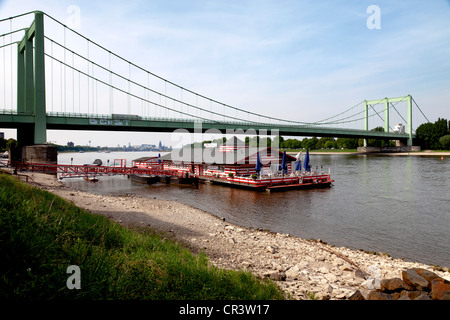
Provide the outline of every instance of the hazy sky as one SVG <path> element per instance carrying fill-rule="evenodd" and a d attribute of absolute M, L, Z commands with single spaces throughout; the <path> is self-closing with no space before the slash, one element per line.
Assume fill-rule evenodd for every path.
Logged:
<path fill-rule="evenodd" d="M 79 9 L 75 27 L 81 34 L 142 67 L 182 86 L 228 104 L 252 111 L 298 121 L 313 122 L 338 113 L 364 100 L 412 95 L 431 122 L 439 117 L 450 118 L 450 0 L 415 1 L 371 0 L 298 1 L 271 0 L 168 0 L 128 1 L 2 0 L 0 4 L 0 19 L 34 10 L 41 10 L 64 23 L 74 23 L 74 7 Z M 170 135 L 144 134 L 65 132 L 48 131 L 48 140 L 63 144 L 69 141 L 85 145 L 91 140 L 93 145 L 158 143 L 160 139 L 170 145 Z M 378 17 L 376 11 L 368 10 L 372 4 L 381 11 Z M 14 131 L 1 129 L 10 137 Z"/>

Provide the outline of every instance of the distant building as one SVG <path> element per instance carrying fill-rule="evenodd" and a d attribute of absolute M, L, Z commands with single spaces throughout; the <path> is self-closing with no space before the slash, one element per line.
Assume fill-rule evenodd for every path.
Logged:
<path fill-rule="evenodd" d="M 404 126 L 400 123 L 398 124 L 396 124 L 393 129 L 394 132 L 401 133 L 405 133 L 405 126 Z"/>
<path fill-rule="evenodd" d="M 233 136 L 233 137 L 227 140 L 224 144 L 219 147 L 219 151 L 222 152 L 235 152 L 240 149 L 244 149 L 249 148 L 249 146 L 239 139 L 237 137 Z"/>
<path fill-rule="evenodd" d="M 74 147 L 74 142 L 68 142 L 67 145 L 69 147 Z"/>

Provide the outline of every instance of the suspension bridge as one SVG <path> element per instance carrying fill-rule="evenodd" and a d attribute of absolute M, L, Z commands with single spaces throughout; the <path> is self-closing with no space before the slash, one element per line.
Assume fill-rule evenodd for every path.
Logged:
<path fill-rule="evenodd" d="M 0 128 L 15 128 L 20 146 L 47 144 L 47 130 L 76 130 L 170 132 L 181 129 L 191 132 L 207 132 L 211 130 L 224 133 L 238 130 L 242 132 L 273 133 L 286 136 L 351 137 L 355 138 L 399 140 L 411 147 L 415 136 L 413 125 L 414 116 L 426 117 L 411 95 L 375 100 L 365 100 L 350 108 L 333 116 L 313 123 L 309 123 L 262 114 L 227 104 L 188 89 L 161 77 L 121 57 L 43 12 L 35 11 L 0 20 L 0 78 L 3 84 L 0 88 Z M 393 130 L 394 123 L 403 123 L 406 131 Z M 378 126 L 384 127 L 384 132 L 370 130 Z"/>

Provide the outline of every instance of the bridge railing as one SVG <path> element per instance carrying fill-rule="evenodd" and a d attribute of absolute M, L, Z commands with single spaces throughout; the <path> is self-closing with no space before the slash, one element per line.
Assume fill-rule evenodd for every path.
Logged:
<path fill-rule="evenodd" d="M 334 127 L 318 124 L 299 125 L 276 123 L 269 123 L 250 121 L 219 121 L 215 120 L 205 121 L 197 119 L 179 118 L 153 117 L 144 117 L 134 118 L 130 114 L 130 118 L 125 120 L 142 121 L 165 122 L 196 123 L 224 125 L 234 126 L 237 130 L 240 126 L 250 126 L 282 128 L 315 129 L 330 129 L 339 132 L 351 132 L 360 133 L 365 130 L 358 129 Z M 122 120 L 119 118 L 115 118 L 113 115 L 103 114 L 73 113 L 61 112 L 47 112 L 47 116 L 54 117 L 80 118 L 91 119 Z M 33 116 L 33 112 L 17 112 L 16 110 L 6 109 L 0 109 L 0 115 Z M 408 135 L 396 132 L 376 132 L 376 136 L 381 137 L 385 136 L 388 137 L 398 136 L 400 138 L 404 138 Z"/>
<path fill-rule="evenodd" d="M 118 117 L 114 117 L 114 115 L 100 114 L 74 113 L 56 112 L 48 112 L 46 116 L 59 117 L 67 117 L 91 119 L 120 120 L 146 121 L 161 122 L 170 122 L 215 124 L 222 125 L 231 125 L 237 128 L 242 125 L 247 126 L 270 127 L 287 128 L 310 129 L 331 129 L 340 132 L 344 131 L 349 132 L 347 131 L 358 133 L 364 131 L 360 129 L 333 127 L 319 124 L 297 125 L 291 124 L 269 123 L 249 121 L 219 121 L 215 120 L 207 121 L 203 121 L 198 119 L 178 118 L 154 117 L 142 117 L 134 118 L 131 114 L 128 119 L 125 114 L 123 118 Z M 394 132 L 376 132 L 376 136 L 390 136 L 395 135 L 399 137 L 405 137 L 405 134 Z"/>

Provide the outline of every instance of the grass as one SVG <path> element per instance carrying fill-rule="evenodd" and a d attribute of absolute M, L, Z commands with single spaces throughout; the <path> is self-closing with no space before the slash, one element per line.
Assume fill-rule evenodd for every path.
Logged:
<path fill-rule="evenodd" d="M 64 299 L 164 300 L 214 299 L 261 300 L 284 299 L 284 293 L 271 281 L 259 279 L 248 272 L 223 270 L 211 265 L 204 254 L 195 255 L 185 248 L 150 231 L 130 230 L 99 215 L 94 215 L 55 195 L 23 183 L 11 176 L 0 174 L 0 254 L 2 261 L 0 265 L 0 297 L 8 299 L 22 299 L 41 300 Z M 73 264 L 80 268 L 81 289 L 68 289 L 66 282 L 72 274 L 67 272 L 67 268 Z"/>

